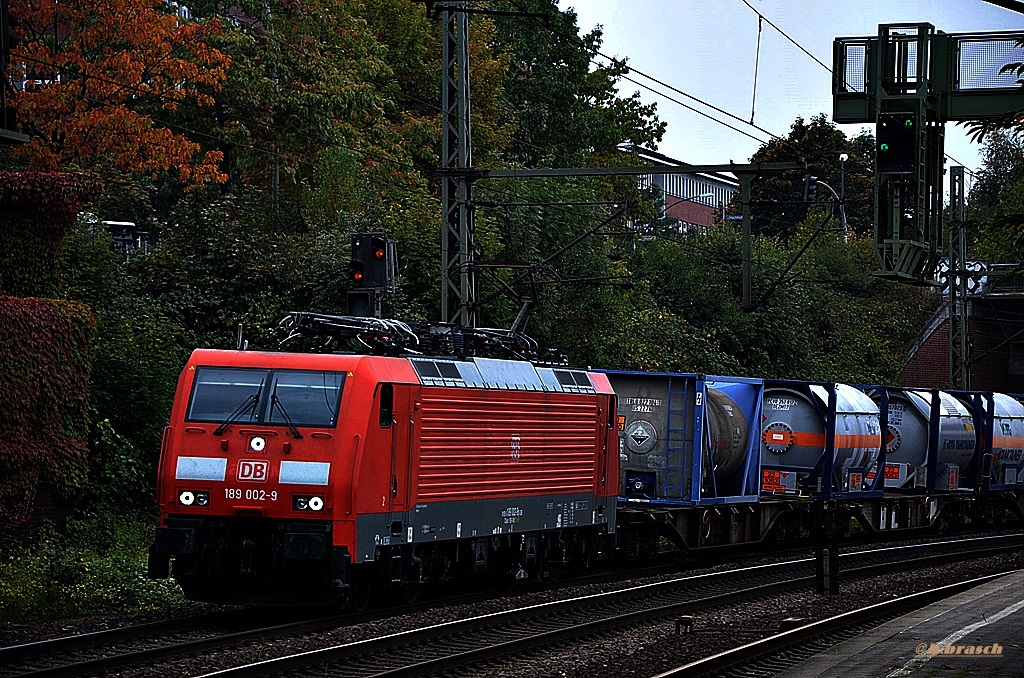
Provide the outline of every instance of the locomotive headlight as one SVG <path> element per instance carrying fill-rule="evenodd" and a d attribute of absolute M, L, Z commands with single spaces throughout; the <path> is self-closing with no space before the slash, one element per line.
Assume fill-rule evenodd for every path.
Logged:
<path fill-rule="evenodd" d="M 179 492 L 178 499 L 179 503 L 184 506 L 197 506 L 204 507 L 210 505 L 210 493 L 207 491 L 200 491 L 184 490 Z"/>
<path fill-rule="evenodd" d="M 293 509 L 300 511 L 322 511 L 324 508 L 324 498 L 320 496 L 295 496 L 293 499 Z"/>
<path fill-rule="evenodd" d="M 250 443 L 249 444 L 251 449 L 256 452 L 263 452 L 266 446 L 266 439 L 257 436 L 250 439 Z"/>

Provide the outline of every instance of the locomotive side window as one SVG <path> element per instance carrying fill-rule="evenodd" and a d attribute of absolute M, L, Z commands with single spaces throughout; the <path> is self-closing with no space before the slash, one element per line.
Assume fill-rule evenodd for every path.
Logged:
<path fill-rule="evenodd" d="M 333 427 L 336 423 L 345 374 L 339 372 L 317 371 L 274 371 L 267 400 L 267 413 L 265 417 L 265 424 L 287 424 L 289 420 L 297 426 Z"/>
<path fill-rule="evenodd" d="M 393 420 L 393 411 L 394 389 L 393 384 L 382 384 L 380 394 L 380 409 L 379 424 L 381 428 L 390 428 Z"/>
<path fill-rule="evenodd" d="M 441 377 L 447 379 L 455 379 L 457 380 L 462 378 L 457 366 L 453 363 L 445 362 L 438 362 L 436 365 Z"/>
<path fill-rule="evenodd" d="M 191 400 L 186 417 L 188 421 L 221 422 L 241 408 L 234 418 L 239 422 L 254 422 L 257 418 L 257 400 L 260 396 L 261 386 L 266 384 L 269 370 L 209 367 L 197 367 Z"/>
<path fill-rule="evenodd" d="M 560 370 L 557 369 L 552 371 L 559 384 L 568 392 L 583 393 L 593 393 L 594 389 L 587 372 L 578 371 Z"/>

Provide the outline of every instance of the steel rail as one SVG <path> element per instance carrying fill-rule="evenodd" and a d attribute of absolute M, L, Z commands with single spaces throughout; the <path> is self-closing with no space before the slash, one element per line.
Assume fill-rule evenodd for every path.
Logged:
<path fill-rule="evenodd" d="M 168 641 L 165 636 L 169 631 L 169 627 L 161 623 L 116 629 L 109 636 L 102 632 L 58 639 L 68 648 L 81 649 L 86 648 L 95 649 L 95 645 L 89 645 L 90 639 L 102 640 L 105 646 L 119 642 L 143 642 L 156 640 L 160 645 L 115 654 L 28 670 L 14 675 L 37 678 L 62 677 L 95 673 L 104 673 L 126 666 L 156 661 L 223 646 L 256 638 L 269 638 L 301 632 L 337 627 L 343 616 L 332 616 L 250 629 L 228 633 L 218 633 L 211 630 L 211 635 L 205 638 L 180 642 Z M 24 651 L 49 647 L 48 640 L 26 646 L 17 646 L 8 649 Z M 174 625 L 174 632 L 197 631 Z M 24 657 L 29 660 L 42 656 L 37 651 Z M 50 651 L 45 655 L 52 658 L 57 655 Z M 4 670 L 0 668 L 0 675 L 5 674 Z"/>
<path fill-rule="evenodd" d="M 266 625 L 261 621 L 253 622 L 251 609 L 230 610 L 211 614 L 109 629 L 41 640 L 0 648 L 0 678 L 7 676 L 30 676 L 34 678 L 101 673 L 131 665 L 157 661 L 252 640 L 334 628 L 386 618 L 397 612 L 407 613 L 431 608 L 439 604 L 470 603 L 494 598 L 494 591 L 483 591 L 428 601 L 415 605 L 388 606 L 363 613 L 348 612 L 323 615 L 307 614 L 296 621 Z M 554 588 L 568 584 L 576 585 L 622 581 L 622 572 L 611 575 L 603 573 L 532 587 L 530 591 Z M 214 627 L 219 624 L 248 627 L 238 631 L 225 633 L 210 627 L 209 637 L 190 640 L 175 640 L 169 637 L 178 634 L 195 634 L 203 632 L 203 626 Z M 657 565 L 630 571 L 631 577 L 678 572 L 678 566 Z M 143 643 L 148 647 L 118 652 L 117 644 Z M 67 657 L 75 653 L 90 652 L 98 656 L 81 660 Z"/>
<path fill-rule="evenodd" d="M 606 604 L 640 596 L 655 597 L 701 579 L 705 584 L 722 585 L 727 578 L 749 577 L 757 570 L 763 577 L 770 569 L 809 568 L 814 560 L 803 559 L 789 563 L 761 566 L 633 587 L 617 591 L 546 603 L 437 624 L 430 626 L 272 659 L 204 674 L 201 678 L 236 678 L 279 674 L 286 672 L 364 656 L 386 657 L 384 651 L 423 645 L 465 634 L 509 626 L 544 615 L 575 613 L 584 604 Z M 385 675 L 410 671 L 419 666 L 431 666 L 433 671 L 448 668 L 463 663 L 452 659 L 497 656 L 511 651 L 533 646 L 537 637 L 549 638 L 562 637 L 577 628 L 592 628 L 591 622 L 587 622 L 510 641 L 459 653 L 392 667 L 374 669 L 368 675 Z M 707 605 L 716 600 L 725 603 L 740 596 L 747 597 L 766 588 L 779 591 L 813 581 L 813 574 L 764 585 L 744 588 L 653 608 L 669 612 Z M 648 618 L 651 614 L 651 607 L 612 618 Z M 606 632 L 610 618 L 596 620 Z"/>
<path fill-rule="evenodd" d="M 899 616 L 924 607 L 1010 573 L 1001 572 L 901 597 L 835 616 L 767 637 L 659 674 L 654 678 L 694 678 L 729 671 L 741 670 L 745 666 L 769 656 L 812 642 L 822 637 L 883 618 Z"/>
<path fill-rule="evenodd" d="M 65 636 L 43 639 L 15 645 L 0 647 L 0 667 L 8 666 L 15 662 L 38 656 L 60 654 L 101 645 L 106 645 L 143 636 L 156 636 L 175 633 L 187 630 L 194 630 L 197 624 L 206 624 L 210 625 L 232 623 L 237 616 L 239 622 L 247 611 L 232 610 L 200 615 L 113 628 Z"/>
<path fill-rule="evenodd" d="M 439 604 L 470 603 L 493 598 L 494 590 L 482 590 L 477 592 L 436 600 L 431 599 L 415 605 L 386 606 L 362 613 L 353 612 L 317 614 L 302 610 L 298 620 L 287 623 L 266 624 L 258 620 L 254 622 L 252 609 L 247 608 L 121 627 L 39 640 L 0 648 L 0 678 L 7 676 L 41 676 L 109 670 L 128 665 L 215 647 L 219 638 L 222 645 L 245 641 L 247 633 L 253 638 L 266 638 L 270 633 L 276 637 L 306 631 L 332 628 L 386 618 L 397 612 L 407 613 L 430 608 Z M 66 661 L 58 666 L 54 658 L 89 651 L 95 654 L 116 649 L 117 643 L 158 642 L 167 647 L 153 647 L 131 652 L 122 652 L 92 659 Z M 612 574 L 600 573 L 529 587 L 531 592 L 564 586 L 622 581 L 623 572 Z M 203 626 L 212 627 L 217 625 L 238 625 L 244 629 L 235 633 L 218 633 L 211 628 L 211 639 L 174 642 L 169 635 L 201 632 Z M 630 571 L 630 576 L 651 576 L 678 572 L 679 565 L 658 564 Z M 31 663 L 37 658 L 47 666 L 33 668 Z M 276 607 L 273 614 L 281 616 Z"/>

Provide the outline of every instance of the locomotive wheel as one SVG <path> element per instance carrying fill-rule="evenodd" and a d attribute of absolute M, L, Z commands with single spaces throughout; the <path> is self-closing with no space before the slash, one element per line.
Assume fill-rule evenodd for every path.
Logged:
<path fill-rule="evenodd" d="M 424 586 L 425 563 L 429 561 L 429 557 L 433 555 L 433 551 L 426 551 L 418 546 L 413 546 L 412 551 L 408 553 L 403 565 L 402 581 L 400 585 L 401 596 L 406 604 L 414 604 L 420 599 Z"/>
<path fill-rule="evenodd" d="M 404 582 L 400 585 L 402 598 L 406 604 L 412 605 L 418 602 L 423 592 L 424 586 L 423 582 Z"/>
<path fill-rule="evenodd" d="M 373 579 L 368 572 L 361 569 L 357 569 L 353 571 L 349 599 L 350 606 L 357 612 L 364 612 L 370 607 L 372 599 Z"/>
<path fill-rule="evenodd" d="M 561 579 L 564 573 L 564 565 L 561 561 L 549 560 L 546 563 L 547 581 L 556 582 Z"/>
<path fill-rule="evenodd" d="M 572 561 L 577 570 L 584 571 L 588 570 L 591 564 L 591 559 L 592 555 L 589 540 L 583 537 L 577 537 L 572 544 Z"/>

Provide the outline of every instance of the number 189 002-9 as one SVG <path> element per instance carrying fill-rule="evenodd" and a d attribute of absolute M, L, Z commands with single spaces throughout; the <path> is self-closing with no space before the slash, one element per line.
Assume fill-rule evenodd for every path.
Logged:
<path fill-rule="evenodd" d="M 225 488 L 225 498 L 237 500 L 242 499 L 256 501 L 276 501 L 278 497 L 278 492 L 258 489 Z"/>

